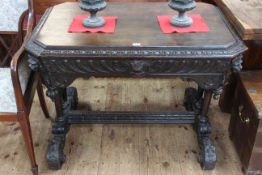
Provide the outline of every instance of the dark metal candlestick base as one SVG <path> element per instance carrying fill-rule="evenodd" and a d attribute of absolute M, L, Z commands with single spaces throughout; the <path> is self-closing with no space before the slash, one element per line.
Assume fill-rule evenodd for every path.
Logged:
<path fill-rule="evenodd" d="M 192 25 L 193 23 L 193 22 L 192 18 L 191 18 L 186 15 L 186 11 L 189 11 L 196 7 L 196 3 L 192 0 L 171 0 L 169 3 L 170 8 L 174 9 L 174 10 L 178 11 L 178 15 L 175 16 L 170 19 L 170 23 L 174 26 L 179 27 L 188 27 Z"/>
<path fill-rule="evenodd" d="M 96 16 L 96 13 L 101 10 L 102 10 L 107 7 L 105 6 L 107 5 L 105 1 L 103 0 L 82 0 L 80 3 L 80 8 L 83 10 L 90 12 L 91 15 L 85 19 L 83 21 L 83 26 L 85 27 L 92 28 L 96 28 L 104 26 L 105 22 L 105 20 L 103 18 L 99 17 Z"/>
<path fill-rule="evenodd" d="M 95 17 L 91 16 L 83 20 L 83 26 L 90 28 L 96 28 L 104 26 L 105 22 L 105 20 L 101 17 L 93 16 Z"/>
<path fill-rule="evenodd" d="M 192 18 L 188 17 L 184 12 L 182 15 L 178 15 L 173 17 L 170 19 L 170 23 L 174 26 L 181 27 L 188 27 L 192 25 L 193 23 L 193 22 Z"/>

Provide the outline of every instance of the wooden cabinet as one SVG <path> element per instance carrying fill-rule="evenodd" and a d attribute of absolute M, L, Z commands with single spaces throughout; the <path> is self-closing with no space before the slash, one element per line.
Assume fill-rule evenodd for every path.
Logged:
<path fill-rule="evenodd" d="M 245 72 L 238 75 L 237 80 L 237 87 L 235 92 L 235 96 L 232 110 L 230 124 L 229 128 L 230 136 L 235 145 L 236 149 L 241 161 L 246 174 L 251 175 L 255 175 L 262 174 L 262 124 L 261 120 L 262 116 L 262 71 L 258 71 L 254 72 Z"/>

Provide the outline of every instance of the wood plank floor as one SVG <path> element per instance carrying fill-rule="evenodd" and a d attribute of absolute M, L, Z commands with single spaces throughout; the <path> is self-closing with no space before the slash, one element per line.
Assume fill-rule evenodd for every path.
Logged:
<path fill-rule="evenodd" d="M 198 155 L 199 149 L 197 143 L 196 136 L 190 125 L 168 125 L 152 124 L 142 125 L 121 124 L 115 125 L 111 124 L 103 125 L 99 124 L 81 125 L 73 125 L 69 132 L 65 148 L 67 159 L 61 170 L 57 171 L 48 170 L 45 158 L 48 142 L 51 138 L 51 122 L 45 119 L 42 112 L 39 107 L 39 103 L 37 98 L 35 98 L 30 117 L 33 134 L 36 156 L 39 167 L 39 173 L 46 175 L 159 175 L 242 175 L 241 166 L 238 157 L 230 140 L 228 134 L 229 115 L 221 113 L 217 105 L 217 101 L 213 101 L 209 113 L 210 119 L 213 126 L 213 131 L 212 136 L 217 147 L 218 159 L 216 168 L 212 171 L 202 171 L 198 163 Z M 188 86 L 194 86 L 196 84 L 179 80 L 147 79 L 98 79 L 92 78 L 89 80 L 77 80 L 74 84 L 78 89 L 80 104 L 80 108 L 90 104 L 93 110 L 123 110 L 146 111 L 170 111 L 180 109 L 184 109 L 182 107 L 184 88 Z M 1 141 L 0 148 L 0 175 L 26 175 L 30 174 L 30 167 L 21 133 L 18 125 L 14 123 L 0 123 L 0 137 Z M 55 116 L 55 111 L 53 105 L 47 98 L 49 110 L 52 116 Z"/>

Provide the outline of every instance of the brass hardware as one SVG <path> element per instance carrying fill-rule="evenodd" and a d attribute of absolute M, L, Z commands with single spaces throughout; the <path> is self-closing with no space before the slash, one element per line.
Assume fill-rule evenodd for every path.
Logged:
<path fill-rule="evenodd" d="M 239 115 L 241 122 L 246 123 L 244 124 L 249 124 L 250 122 L 250 118 L 249 117 L 245 117 L 243 114 L 244 107 L 245 106 L 241 105 L 239 107 Z"/>

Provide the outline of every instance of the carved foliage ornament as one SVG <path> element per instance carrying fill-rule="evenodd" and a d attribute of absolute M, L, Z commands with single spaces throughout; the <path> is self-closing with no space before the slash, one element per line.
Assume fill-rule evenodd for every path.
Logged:
<path fill-rule="evenodd" d="M 85 59 L 42 59 L 43 63 L 48 71 L 52 73 L 57 73 L 61 74 L 65 73 L 76 74 L 87 74 L 91 75 L 96 74 L 120 74 L 120 75 L 124 73 L 130 75 L 143 75 L 166 74 L 183 74 L 206 73 L 223 73 L 230 70 L 230 62 L 226 60 L 220 59 L 183 59 L 169 60 L 165 59 L 157 60 L 131 60 L 117 59 L 113 60 Z"/>
<path fill-rule="evenodd" d="M 239 55 L 234 59 L 233 58 L 232 65 L 233 72 L 240 72 L 242 68 L 243 59 L 242 61 L 243 55 L 241 55 L 243 54 Z"/>
<path fill-rule="evenodd" d="M 135 77 L 138 76 L 179 76 L 183 78 L 187 78 L 196 81 L 202 88 L 207 89 L 216 89 L 223 85 L 224 78 L 223 73 L 230 70 L 230 62 L 228 61 L 218 59 L 214 60 L 206 59 L 199 60 L 195 59 L 159 60 L 122 60 L 118 59 L 113 60 L 73 59 L 42 59 L 39 61 L 35 61 L 38 59 L 32 58 L 29 60 L 31 68 L 36 69 L 41 64 L 40 69 L 45 85 L 52 88 L 61 87 L 66 87 L 72 83 L 76 78 L 81 77 L 85 77 L 96 76 L 105 77 L 109 75 L 122 76 L 126 75 Z"/>

